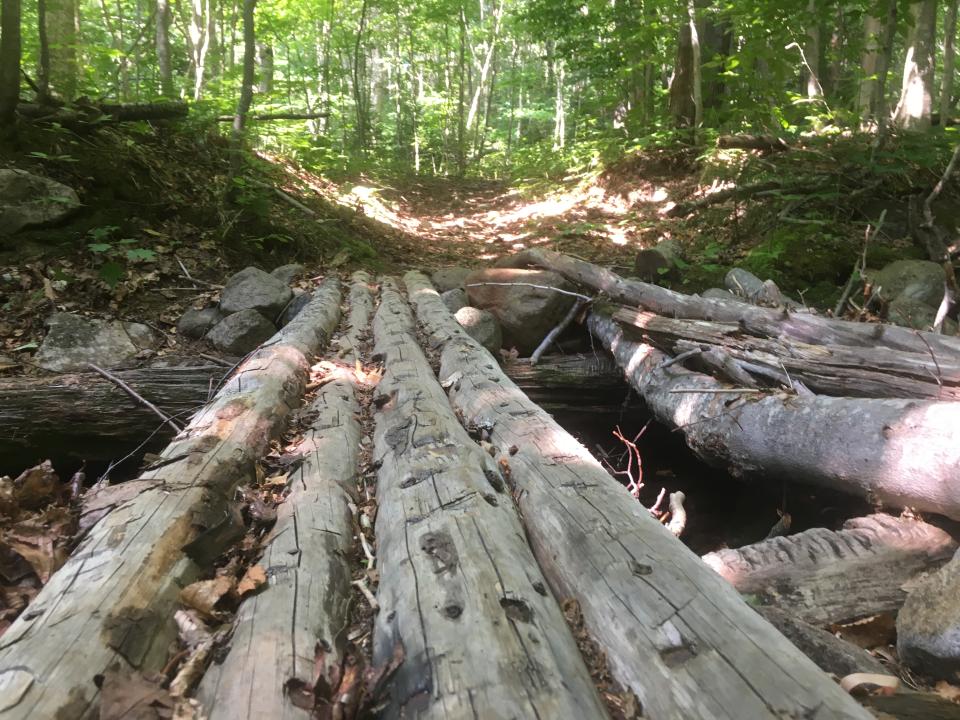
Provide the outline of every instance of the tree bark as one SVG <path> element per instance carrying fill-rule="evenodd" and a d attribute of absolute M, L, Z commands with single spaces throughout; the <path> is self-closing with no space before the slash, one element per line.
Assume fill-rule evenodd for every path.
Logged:
<path fill-rule="evenodd" d="M 912 19 L 907 38 L 901 93 L 894 119 L 895 124 L 902 129 L 913 130 L 921 130 L 930 126 L 931 118 L 934 74 L 935 37 L 937 0 L 915 0 L 909 4 L 909 11 Z"/>
<path fill-rule="evenodd" d="M 76 97 L 79 74 L 78 42 L 79 38 L 79 9 L 78 0 L 47 0 L 46 15 L 48 22 L 47 31 L 50 43 L 50 89 L 64 100 L 71 101 Z"/>
<path fill-rule="evenodd" d="M 180 589 L 198 577 L 237 535 L 231 503 L 237 486 L 255 475 L 255 462 L 265 454 L 304 392 L 314 354 L 326 343 L 339 318 L 340 286 L 335 280 L 323 284 L 307 307 L 296 318 L 247 359 L 229 379 L 214 399 L 162 453 L 160 460 L 139 477 L 146 489 L 98 522 L 63 567 L 55 573 L 23 614 L 7 629 L 0 644 L 0 678 L 4 678 L 3 703 L 6 719 L 83 717 L 96 711 L 97 687 L 90 679 L 114 666 L 127 671 L 158 672 L 167 661 L 168 648 L 177 631 L 172 619 Z"/>
<path fill-rule="evenodd" d="M 842 530 L 836 532 L 817 528 L 783 537 L 775 537 L 742 548 L 721 550 L 704 556 L 703 560 L 743 594 L 752 596 L 762 605 L 772 605 L 808 623 L 819 626 L 845 623 L 880 613 L 898 611 L 907 597 L 906 583 L 947 562 L 957 550 L 956 527 L 946 523 L 946 529 L 921 521 L 878 514 L 846 521 Z"/>
<path fill-rule="evenodd" d="M 227 198 L 234 197 L 234 181 L 240 174 L 242 166 L 245 134 L 247 118 L 252 101 L 255 76 L 256 45 L 255 18 L 256 0 L 243 0 L 243 34 L 244 42 L 243 73 L 239 100 L 231 134 L 231 161 L 227 187 Z"/>
<path fill-rule="evenodd" d="M 262 42 L 257 44 L 257 61 L 259 68 L 259 78 L 257 91 L 262 94 L 268 94 L 273 91 L 274 79 L 274 51 L 272 45 Z"/>
<path fill-rule="evenodd" d="M 50 52 L 47 28 L 47 0 L 37 0 L 38 60 L 37 83 L 37 102 L 42 104 L 48 102 L 50 98 Z"/>
<path fill-rule="evenodd" d="M 820 82 L 821 38 L 821 24 L 817 9 L 816 0 L 808 0 L 806 20 L 807 24 L 806 41 L 803 54 L 805 62 L 805 93 L 808 99 L 823 99 L 823 89 Z"/>
<path fill-rule="evenodd" d="M 602 718 L 606 715 L 556 599 L 549 595 L 495 461 L 469 438 L 457 418 L 418 344 L 412 314 L 391 280 L 381 285 L 381 303 L 374 322 L 375 353 L 385 361 L 385 373 L 377 387 L 374 454 L 380 461 L 377 488 L 378 513 L 376 527 L 380 580 L 378 613 L 374 633 L 374 665 L 383 665 L 401 645 L 406 656 L 397 673 L 385 718 L 509 717 Z"/>
<path fill-rule="evenodd" d="M 3 0 L 0 4 L 0 139 L 8 138 L 14 134 L 17 107 L 19 98 L 20 82 L 21 32 L 21 0 Z"/>
<path fill-rule="evenodd" d="M 519 391 L 499 369 L 490 354 L 463 332 L 422 273 L 407 273 L 404 282 L 432 347 L 440 351 L 440 378 L 449 385 L 450 401 L 467 424 L 484 428 L 490 442 L 503 453 L 498 464 L 509 469 L 507 475 L 537 559 L 557 597 L 574 597 L 582 610 L 587 630 L 605 653 L 612 676 L 639 699 L 645 717 L 657 718 L 778 717 L 803 714 L 815 706 L 830 717 L 867 718 L 865 711 L 740 599 L 732 587 L 710 570 L 615 481 L 581 445 Z"/>
<path fill-rule="evenodd" d="M 956 49 L 956 40 L 958 0 L 949 0 L 947 5 L 944 28 L 943 63 L 943 73 L 941 81 L 939 110 L 941 127 L 945 127 L 952 117 L 954 108 L 953 96 Z"/>
<path fill-rule="evenodd" d="M 171 13 L 169 0 L 156 0 L 156 12 L 155 47 L 157 58 L 161 93 L 163 97 L 173 98 L 175 94 L 171 60 L 171 52 L 169 32 L 171 21 Z"/>
<path fill-rule="evenodd" d="M 670 112 L 676 128 L 691 128 L 695 138 L 702 120 L 702 96 L 699 39 L 697 33 L 695 0 L 687 0 L 685 21 L 680 28 L 674 74 L 669 89 L 669 98 Z"/>
<path fill-rule="evenodd" d="M 621 372 L 611 357 L 605 353 L 592 354 L 544 356 L 535 366 L 525 362 L 515 362 L 505 365 L 504 372 L 532 401 L 549 412 L 560 412 L 606 414 L 619 410 L 629 390 L 625 383 Z"/>

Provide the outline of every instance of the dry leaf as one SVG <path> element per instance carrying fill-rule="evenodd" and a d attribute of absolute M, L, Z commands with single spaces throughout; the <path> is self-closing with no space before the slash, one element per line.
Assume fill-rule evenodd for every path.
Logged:
<path fill-rule="evenodd" d="M 195 582 L 181 590 L 179 598 L 181 603 L 198 611 L 202 614 L 211 617 L 217 617 L 218 613 L 213 609 L 222 597 L 232 591 L 235 586 L 235 579 L 227 576 L 219 576 L 213 579 Z"/>
<path fill-rule="evenodd" d="M 896 635 L 896 624 L 894 615 L 890 613 L 883 613 L 847 624 L 832 626 L 830 630 L 846 641 L 868 650 L 874 648 L 888 645 L 894 642 Z"/>
<path fill-rule="evenodd" d="M 173 717 L 174 701 L 160 683 L 162 678 L 149 678 L 139 673 L 130 673 L 112 670 L 94 679 L 100 688 L 100 720 L 166 720 Z"/>
<path fill-rule="evenodd" d="M 21 507 L 28 509 L 38 509 L 54 498 L 60 487 L 59 479 L 54 471 L 50 459 L 42 463 L 21 473 L 14 481 L 17 499 Z"/>
<path fill-rule="evenodd" d="M 956 703 L 960 702 L 960 688 L 945 681 L 938 681 L 934 687 L 935 692 L 941 697 L 952 702 Z"/>
<path fill-rule="evenodd" d="M 254 565 L 249 567 L 237 586 L 237 594 L 241 597 L 258 589 L 267 582 L 267 578 L 266 573 L 263 567 L 259 565 Z"/>
<path fill-rule="evenodd" d="M 900 679 L 895 676 L 871 673 L 853 673 L 841 679 L 840 684 L 841 688 L 848 693 L 852 693 L 856 690 L 861 689 L 865 686 L 875 686 L 874 694 L 893 695 L 900 686 Z"/>

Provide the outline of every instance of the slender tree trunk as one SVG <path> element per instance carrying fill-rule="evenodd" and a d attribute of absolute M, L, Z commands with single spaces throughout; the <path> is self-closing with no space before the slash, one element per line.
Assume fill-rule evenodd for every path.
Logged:
<path fill-rule="evenodd" d="M 675 128 L 691 128 L 695 142 L 702 122 L 702 89 L 699 39 L 696 20 L 696 9 L 694 0 L 688 0 L 686 10 L 686 21 L 681 27 L 678 39 L 677 57 L 672 81 L 669 90 L 670 109 Z"/>
<path fill-rule="evenodd" d="M 37 0 L 38 59 L 37 85 L 39 89 L 37 100 L 40 104 L 48 101 L 50 96 L 50 53 L 47 29 L 46 8 L 47 0 Z"/>
<path fill-rule="evenodd" d="M 238 177 L 242 168 L 244 140 L 247 116 L 252 103 L 255 77 L 256 48 L 255 19 L 255 11 L 257 0 L 243 0 L 242 14 L 244 47 L 242 84 L 237 109 L 232 127 L 231 140 L 231 162 L 227 188 L 227 197 L 231 200 L 234 196 L 234 179 Z"/>
<path fill-rule="evenodd" d="M 553 73 L 555 80 L 554 125 L 553 146 L 555 150 L 562 149 L 565 145 L 566 131 L 566 113 L 564 93 L 565 75 L 565 67 L 562 59 L 555 59 Z"/>
<path fill-rule="evenodd" d="M 16 110 L 19 98 L 20 82 L 21 36 L 21 0 L 1 0 L 0 5 L 0 139 L 9 139 L 15 134 Z"/>
<path fill-rule="evenodd" d="M 459 14 L 460 33 L 459 38 L 459 56 L 458 69 L 459 73 L 458 104 L 457 151 L 457 172 L 460 177 L 465 176 L 466 166 L 466 132 L 465 99 L 466 34 L 467 28 L 465 9 L 461 3 Z"/>
<path fill-rule="evenodd" d="M 500 0 L 494 14 L 494 26 L 480 71 L 480 75 L 471 101 L 466 123 L 467 130 L 473 127 L 479 107 L 480 98 L 488 77 L 499 37 L 504 5 L 504 0 Z"/>
<path fill-rule="evenodd" d="M 274 51 L 272 45 L 262 42 L 257 44 L 257 61 L 259 68 L 259 79 L 257 92 L 263 94 L 268 94 L 273 91 L 274 81 Z"/>
<path fill-rule="evenodd" d="M 945 127 L 953 112 L 954 106 L 952 98 L 954 82 L 955 61 L 956 55 L 955 37 L 957 28 L 957 22 L 958 0 L 949 0 L 946 11 L 944 33 L 943 58 L 943 73 L 941 81 L 940 106 L 940 125 Z"/>
<path fill-rule="evenodd" d="M 76 97 L 79 72 L 77 48 L 79 32 L 79 9 L 77 0 L 47 0 L 46 12 L 47 28 L 50 45 L 50 89 L 68 102 Z"/>
<path fill-rule="evenodd" d="M 806 42 L 804 47 L 805 69 L 805 88 L 806 96 L 811 99 L 821 98 L 823 94 L 820 78 L 821 36 L 821 26 L 819 17 L 817 13 L 817 5 L 816 0 L 808 0 L 807 11 L 809 24 L 806 33 Z"/>
<path fill-rule="evenodd" d="M 876 15 L 868 14 L 864 15 L 864 42 L 861 60 L 861 76 L 858 97 L 858 109 L 862 123 L 874 118 L 877 107 L 877 90 L 879 83 L 879 71 L 884 38 L 883 31 L 886 14 L 881 14 L 883 9 L 878 6 Z"/>
<path fill-rule="evenodd" d="M 366 74 L 365 70 L 366 64 L 363 55 L 363 38 L 365 30 L 368 6 L 367 0 L 362 1 L 361 14 L 355 39 L 353 59 L 353 87 L 357 125 L 356 130 L 357 142 L 361 153 L 366 154 L 368 135 L 367 131 L 369 102 L 367 100 Z"/>
<path fill-rule="evenodd" d="M 169 0 L 156 0 L 156 22 L 155 43 L 159 74 L 161 93 L 164 97 L 175 97 L 171 58 L 170 35 L 169 34 L 171 19 Z"/>
<path fill-rule="evenodd" d="M 922 129 L 930 126 L 931 118 L 934 72 L 934 57 L 937 1 L 933 0 L 920 0 L 910 4 L 909 10 L 912 20 L 907 39 L 900 100 L 894 116 L 894 121 L 897 126 L 904 129 Z"/>

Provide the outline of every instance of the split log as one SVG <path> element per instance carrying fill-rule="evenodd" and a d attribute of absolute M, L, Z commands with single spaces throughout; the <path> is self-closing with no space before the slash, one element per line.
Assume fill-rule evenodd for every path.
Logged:
<path fill-rule="evenodd" d="M 440 355 L 440 377 L 450 385 L 450 400 L 468 424 L 488 428 L 491 443 L 506 451 L 500 461 L 507 470 L 530 542 L 547 578 L 558 597 L 574 597 L 581 607 L 587 630 L 605 653 L 614 679 L 638 696 L 645 718 L 776 718 L 819 713 L 834 718 L 868 718 L 868 714 L 740 598 L 733 588 L 710 570 L 616 482 L 580 444 L 531 401 L 502 373 L 491 356 L 459 327 L 423 274 L 409 272 L 404 279 L 421 323 Z"/>
<path fill-rule="evenodd" d="M 339 283 L 328 280 L 299 315 L 242 363 L 215 397 L 167 447 L 156 464 L 139 478 L 151 486 L 97 523 L 78 548 L 0 639 L 0 705 L 6 718 L 87 717 L 96 713 L 98 691 L 92 677 L 114 666 L 125 670 L 156 671 L 164 665 L 171 640 L 177 635 L 172 615 L 180 589 L 196 578 L 244 529 L 234 524 L 237 513 L 231 504 L 236 486 L 254 476 L 254 464 L 280 432 L 291 409 L 299 403 L 307 381 L 311 359 L 326 342 L 339 317 Z"/>
<path fill-rule="evenodd" d="M 743 372 L 752 375 L 763 384 L 789 387 L 792 381 L 799 381 L 815 392 L 828 395 L 856 397 L 928 398 L 942 400 L 960 400 L 960 354 L 936 358 L 927 353 L 914 353 L 882 347 L 870 348 L 810 344 L 789 338 L 759 338 L 743 330 L 740 324 L 669 318 L 627 307 L 619 307 L 612 313 L 613 319 L 629 327 L 626 337 L 635 336 L 674 356 L 689 350 L 715 350 L 732 359 Z"/>
<path fill-rule="evenodd" d="M 594 354 L 562 355 L 544 356 L 535 366 L 525 362 L 513 362 L 506 365 L 503 370 L 517 386 L 538 405 L 550 411 L 566 411 L 580 413 L 608 414 L 623 404 L 631 391 L 624 381 L 622 373 L 610 356 L 602 351 Z"/>
<path fill-rule="evenodd" d="M 703 560 L 742 593 L 754 596 L 760 604 L 778 607 L 806 622 L 820 626 L 848 622 L 880 613 L 898 611 L 907 597 L 906 584 L 922 573 L 936 568 L 949 560 L 957 549 L 958 543 L 950 532 L 923 521 L 876 514 L 847 521 L 839 532 L 816 528 L 788 536 L 771 538 L 742 548 L 721 550 L 705 555 Z"/>
<path fill-rule="evenodd" d="M 79 373 L 0 381 L 0 455 L 7 464 L 35 462 L 38 453 L 55 461 L 106 461 L 118 459 L 156 432 L 154 447 L 162 447 L 173 434 L 152 412 L 133 400 L 119 387 L 94 373 Z M 150 368 L 112 371 L 115 375 L 172 417 L 183 422 L 206 402 L 224 374 L 226 369 L 213 365 L 193 367 Z"/>
<path fill-rule="evenodd" d="M 380 307 L 374 321 L 375 353 L 385 361 L 385 373 L 378 387 L 374 452 L 379 461 L 376 531 L 380 577 L 378 614 L 374 634 L 374 665 L 387 664 L 401 645 L 406 656 L 391 685 L 391 699 L 383 718 L 479 717 L 604 718 L 605 712 L 557 602 L 547 590 L 495 462 L 472 441 L 458 421 L 419 346 L 411 312 L 391 280 L 382 283 Z"/>
<path fill-rule="evenodd" d="M 670 358 L 652 346 L 631 341 L 612 319 L 594 311 L 587 320 L 589 329 L 613 355 L 658 422 L 683 432 L 688 446 L 702 459 L 735 475 L 817 485 L 856 495 L 897 508 L 911 507 L 960 519 L 960 445 L 956 442 L 955 428 L 960 426 L 960 403 L 896 399 L 853 398 L 754 392 L 747 394 L 724 386 L 712 377 L 669 363 Z"/>
<path fill-rule="evenodd" d="M 361 437 L 360 410 L 352 380 L 344 377 L 322 387 L 303 415 L 313 418 L 305 435 L 292 452 L 303 456 L 303 462 L 288 477 L 289 494 L 278 508 L 278 516 L 259 563 L 266 570 L 269 586 L 242 604 L 234 623 L 230 650 L 222 664 L 212 665 L 201 681 L 197 694 L 209 720 L 276 718 L 308 720 L 312 713 L 293 704 L 285 687 L 295 678 L 310 686 L 318 674 L 331 679 L 343 663 L 351 593 L 351 568 L 348 560 L 355 547 L 352 515 L 349 504 L 357 501 L 355 482 Z M 350 324 L 357 332 L 365 330 L 370 316 L 364 311 L 371 300 L 369 289 L 355 277 L 350 290 Z"/>
<path fill-rule="evenodd" d="M 748 305 L 741 302 L 704 298 L 694 295 L 686 295 L 652 284 L 624 279 L 607 269 L 566 255 L 547 250 L 530 249 L 499 260 L 496 264 L 502 267 L 540 267 L 559 273 L 569 280 L 605 294 L 615 301 L 668 317 L 739 323 L 745 332 L 766 338 L 790 338 L 811 344 L 826 345 L 846 345 L 858 347 L 881 347 L 934 356 L 938 359 L 960 354 L 960 339 L 893 325 L 869 324 L 821 317 L 816 315 Z"/>

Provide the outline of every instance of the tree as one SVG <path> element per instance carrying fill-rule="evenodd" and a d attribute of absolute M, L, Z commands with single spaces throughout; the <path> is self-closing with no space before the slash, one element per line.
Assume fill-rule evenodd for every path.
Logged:
<path fill-rule="evenodd" d="M 894 115 L 894 124 L 904 129 L 922 129 L 930 126 L 933 93 L 936 16 L 937 4 L 936 0 L 916 0 L 909 5 L 911 23 L 907 38 L 902 85 L 900 99 Z"/>
<path fill-rule="evenodd" d="M 0 139 L 10 138 L 15 131 L 16 111 L 19 97 L 20 83 L 21 29 L 21 0 L 1 0 L 0 5 Z"/>
<path fill-rule="evenodd" d="M 943 70 L 941 82 L 939 111 L 941 125 L 945 125 L 953 110 L 954 106 L 952 97 L 954 82 L 955 60 L 955 39 L 957 28 L 957 22 L 958 0 L 949 0 L 946 12 L 944 28 L 943 59 Z"/>
<path fill-rule="evenodd" d="M 675 128 L 691 128 L 695 138 L 702 123 L 702 99 L 700 51 L 695 2 L 691 0 L 686 1 L 686 14 L 680 27 L 674 73 L 670 86 L 670 108 Z"/>
<path fill-rule="evenodd" d="M 228 199 L 235 195 L 235 180 L 239 177 L 242 166 L 242 155 L 247 117 L 252 103 L 255 77 L 256 51 L 255 13 L 257 0 L 243 0 L 242 18 L 244 47 L 243 62 L 243 73 L 238 104 L 231 130 L 231 164 L 227 190 Z"/>
<path fill-rule="evenodd" d="M 173 97 L 175 93 L 171 60 L 170 32 L 171 14 L 169 0 L 156 0 L 156 16 L 155 45 L 160 83 L 161 93 L 164 97 Z"/>
<path fill-rule="evenodd" d="M 77 93 L 79 73 L 78 47 L 80 28 L 79 0 L 47 0 L 45 17 L 47 22 L 46 28 L 50 46 L 50 89 L 66 101 L 74 100 Z"/>

